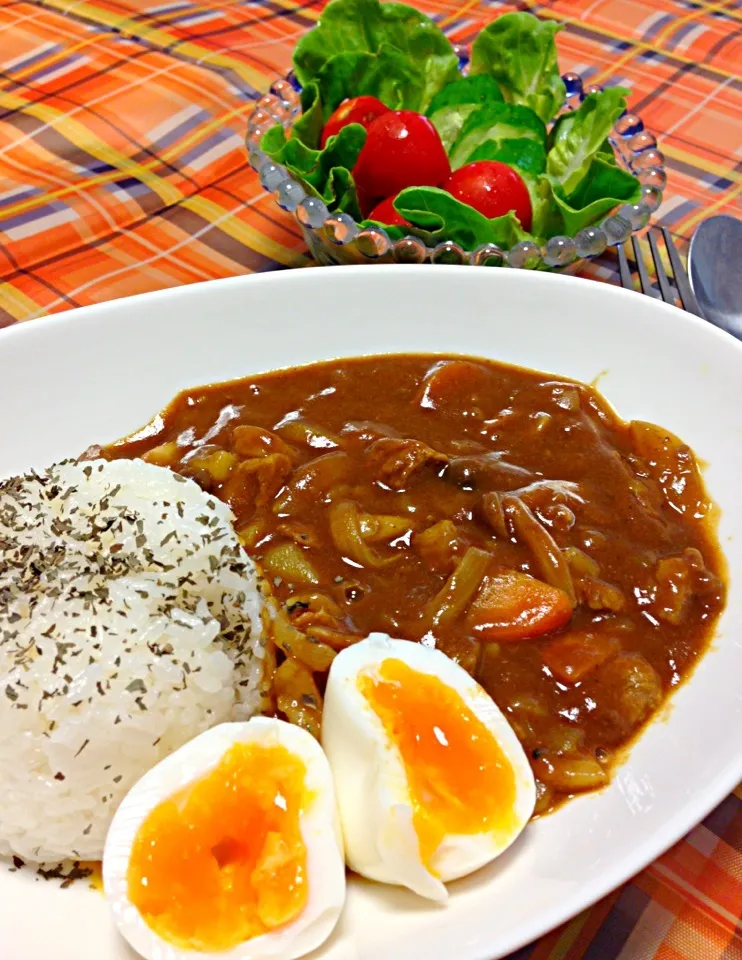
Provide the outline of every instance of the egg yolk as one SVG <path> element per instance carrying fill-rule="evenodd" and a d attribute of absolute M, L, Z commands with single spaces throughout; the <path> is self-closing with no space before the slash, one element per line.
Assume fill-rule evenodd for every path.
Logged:
<path fill-rule="evenodd" d="M 128 897 L 151 929 L 161 938 L 176 947 L 204 952 L 225 950 L 287 924 L 300 915 L 307 901 L 306 850 L 300 831 L 300 814 L 311 800 L 305 785 L 306 767 L 284 747 L 239 742 L 226 751 L 213 771 L 162 801 L 147 816 L 134 838 L 127 875 Z"/>
<path fill-rule="evenodd" d="M 416 671 L 399 659 L 386 659 L 371 673 L 364 673 L 359 679 L 360 691 L 381 721 L 389 738 L 398 750 L 405 770 L 413 812 L 413 824 L 419 841 L 422 863 L 433 873 L 431 862 L 441 842 L 446 835 L 487 833 L 506 836 L 517 824 L 515 816 L 516 784 L 513 768 L 493 734 L 468 706 L 462 696 L 438 677 Z"/>

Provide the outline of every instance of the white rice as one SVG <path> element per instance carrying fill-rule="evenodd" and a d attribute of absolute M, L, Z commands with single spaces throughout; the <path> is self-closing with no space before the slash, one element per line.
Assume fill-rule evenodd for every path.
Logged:
<path fill-rule="evenodd" d="M 262 665 L 260 606 L 256 569 L 235 537 L 229 509 L 189 480 L 143 461 L 96 461 L 60 464 L 40 476 L 20 477 L 0 484 L 0 852 L 40 862 L 100 859 L 111 815 L 135 781 L 163 757 L 204 730 L 223 721 L 248 718 L 260 708 Z"/>

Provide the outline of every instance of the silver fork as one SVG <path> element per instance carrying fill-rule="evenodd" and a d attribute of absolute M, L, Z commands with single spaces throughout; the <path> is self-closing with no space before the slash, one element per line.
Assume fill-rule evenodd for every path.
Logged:
<path fill-rule="evenodd" d="M 659 300 L 675 305 L 677 299 L 661 259 L 658 238 L 661 232 L 667 249 L 677 294 L 685 310 L 705 320 L 691 287 L 688 276 L 669 230 L 665 227 L 650 229 L 647 234 L 648 242 L 655 268 L 659 289 Z M 631 242 L 634 262 L 642 293 L 655 298 L 657 297 L 648 274 L 639 236 L 633 235 Z M 628 242 L 617 247 L 621 285 L 630 290 L 634 289 L 630 264 L 627 255 Z"/>

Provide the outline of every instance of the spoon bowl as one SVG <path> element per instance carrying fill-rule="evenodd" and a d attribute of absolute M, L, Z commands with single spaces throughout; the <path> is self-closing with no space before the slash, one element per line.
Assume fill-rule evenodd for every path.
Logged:
<path fill-rule="evenodd" d="M 742 272 L 739 268 L 740 258 L 742 254 L 742 221 L 730 215 L 716 215 L 702 222 L 692 237 L 688 257 L 688 271 L 692 288 L 704 316 L 711 323 L 742 339 Z"/>

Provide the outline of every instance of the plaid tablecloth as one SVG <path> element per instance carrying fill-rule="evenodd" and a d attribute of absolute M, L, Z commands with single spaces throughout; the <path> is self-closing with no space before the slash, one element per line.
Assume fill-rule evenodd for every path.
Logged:
<path fill-rule="evenodd" d="M 281 214 L 248 167 L 242 141 L 252 101 L 288 68 L 293 43 L 317 21 L 322 3 L 287 0 L 0 0 L 0 327 L 47 313 L 174 285 L 307 263 L 301 237 L 289 216 Z M 418 0 L 459 43 L 469 41 L 484 22 L 507 9 L 526 9 L 567 24 L 558 41 L 562 70 L 575 70 L 591 82 L 621 83 L 632 89 L 630 105 L 658 137 L 670 171 L 666 198 L 658 215 L 683 242 L 703 217 L 715 212 L 742 213 L 742 5 L 732 0 L 558 0 L 503 3 L 498 0 Z M 516 956 L 520 960 L 742 960 L 742 788 L 672 850 L 619 891 Z M 583 272 L 605 281 L 615 280 L 615 260 L 608 257 L 591 263 Z"/>

